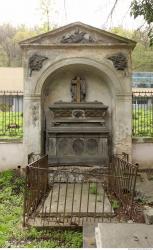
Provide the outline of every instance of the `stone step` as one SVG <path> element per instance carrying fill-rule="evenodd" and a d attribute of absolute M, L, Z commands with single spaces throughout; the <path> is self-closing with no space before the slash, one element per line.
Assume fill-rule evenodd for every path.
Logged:
<path fill-rule="evenodd" d="M 98 225 L 95 229 L 95 233 L 96 243 L 97 248 L 152 248 L 153 246 L 153 236 L 152 238 L 153 232 L 153 225 L 139 224 L 118 223 L 98 223 Z"/>

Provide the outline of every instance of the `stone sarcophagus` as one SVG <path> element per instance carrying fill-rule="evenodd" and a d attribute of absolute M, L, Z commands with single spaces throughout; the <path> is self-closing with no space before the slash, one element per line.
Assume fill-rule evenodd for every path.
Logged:
<path fill-rule="evenodd" d="M 105 123 L 105 119 L 108 107 L 102 103 L 98 102 L 85 103 L 85 102 L 80 103 L 72 102 L 73 103 L 58 102 L 50 106 L 48 114 L 46 118 L 46 152 L 49 157 L 49 164 L 70 165 L 74 164 L 83 165 L 98 164 L 106 166 L 109 160 L 109 151 L 108 147 L 109 143 L 109 133 Z"/>

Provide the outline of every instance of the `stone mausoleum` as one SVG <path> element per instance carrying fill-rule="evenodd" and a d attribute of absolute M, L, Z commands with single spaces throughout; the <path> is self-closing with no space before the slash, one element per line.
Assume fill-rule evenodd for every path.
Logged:
<path fill-rule="evenodd" d="M 57 29 L 29 39 L 25 40 L 20 43 L 23 53 L 24 81 L 24 141 L 25 163 L 27 163 L 27 154 L 34 153 L 48 154 L 49 158 L 49 164 L 82 164 L 90 164 L 107 165 L 111 155 L 126 152 L 131 156 L 132 148 L 131 130 L 132 102 L 131 65 L 131 53 L 137 43 L 133 41 L 91 26 L 79 22 L 73 23 Z"/>

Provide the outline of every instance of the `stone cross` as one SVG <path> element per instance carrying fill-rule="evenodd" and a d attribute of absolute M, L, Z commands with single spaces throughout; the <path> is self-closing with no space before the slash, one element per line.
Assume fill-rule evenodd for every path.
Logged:
<path fill-rule="evenodd" d="M 74 102 L 81 103 L 79 102 L 85 101 L 86 91 L 86 84 L 84 80 L 82 80 L 78 75 L 76 78 L 71 81 L 71 85 L 72 101 Z"/>

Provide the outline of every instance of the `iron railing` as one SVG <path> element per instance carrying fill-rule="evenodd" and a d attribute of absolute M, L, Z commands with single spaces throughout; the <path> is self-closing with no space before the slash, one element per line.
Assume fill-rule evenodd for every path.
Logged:
<path fill-rule="evenodd" d="M 36 209 L 38 205 L 43 198 L 48 189 L 48 172 L 46 171 L 44 171 L 48 169 L 48 156 L 44 156 L 38 160 L 31 163 L 26 167 L 26 181 L 25 186 L 24 205 L 24 220 L 23 224 L 25 225 L 25 217 L 30 217 L 30 216 Z"/>
<path fill-rule="evenodd" d="M 0 138 L 22 138 L 23 136 L 23 92 L 21 91 L 0 91 Z M 132 105 L 133 109 L 132 114 L 132 135 L 135 136 L 146 136 L 153 137 L 153 91 L 136 91 L 132 93 Z"/>
<path fill-rule="evenodd" d="M 132 213 L 132 207 L 134 199 L 135 193 L 136 182 L 138 169 L 138 164 L 133 164 L 126 160 L 126 158 L 121 156 L 113 156 L 112 159 L 112 161 L 109 167 L 109 171 L 111 178 L 110 176 L 109 183 L 109 189 L 110 189 L 112 194 L 113 194 L 120 200 L 122 204 L 127 210 L 128 207 L 128 213 L 130 217 Z"/>
<path fill-rule="evenodd" d="M 92 173 L 88 173 L 83 171 L 79 172 L 65 170 L 55 169 L 48 169 L 47 173 L 49 177 L 49 191 L 44 189 L 41 201 L 37 206 L 33 202 L 33 210 L 28 211 L 29 207 L 27 205 L 24 216 L 25 225 L 32 221 L 32 225 L 44 227 L 49 226 L 82 226 L 84 222 L 88 222 L 103 221 L 105 217 L 111 219 L 114 215 L 113 209 L 109 200 L 107 196 L 107 184 L 104 180 L 106 176 L 103 176 L 99 174 Z M 40 173 L 44 171 L 43 169 L 39 169 Z M 33 195 L 37 195 L 37 193 L 33 191 Z"/>
<path fill-rule="evenodd" d="M 137 166 L 130 163 L 125 160 L 125 156 L 121 157 L 114 156 L 111 165 L 107 170 L 100 167 L 76 167 L 72 166 L 58 167 L 57 166 L 48 168 L 47 163 L 47 156 L 42 158 L 27 166 L 26 175 L 26 187 L 24 207 L 24 225 L 29 224 L 31 220 L 33 225 L 44 227 L 49 226 L 82 226 L 84 222 L 103 222 L 105 218 L 111 220 L 116 215 L 115 213 L 114 200 L 119 206 L 123 206 L 124 210 L 128 208 L 129 219 L 131 215 L 133 207 L 133 200 L 135 192 L 135 187 L 137 172 Z"/>
<path fill-rule="evenodd" d="M 23 134 L 23 92 L 21 91 L 0 91 L 0 138 L 4 137 L 5 138 L 22 138 Z"/>
<path fill-rule="evenodd" d="M 132 132 L 133 136 L 146 136 L 153 137 L 153 91 L 138 91 L 132 93 L 132 108 L 133 106 L 132 119 L 133 124 L 132 127 Z"/>

